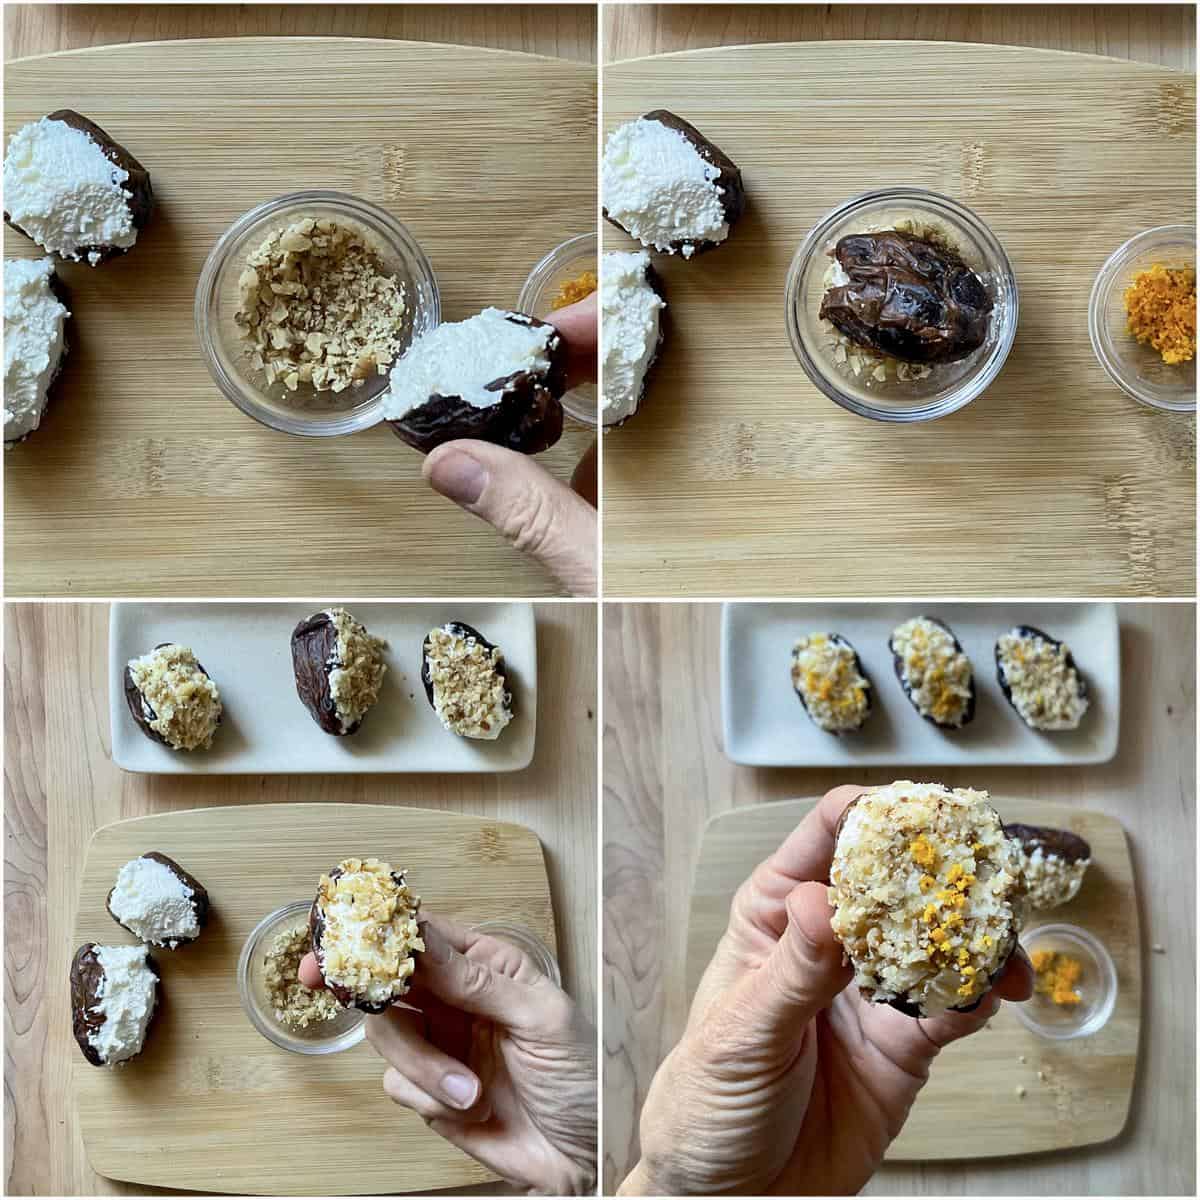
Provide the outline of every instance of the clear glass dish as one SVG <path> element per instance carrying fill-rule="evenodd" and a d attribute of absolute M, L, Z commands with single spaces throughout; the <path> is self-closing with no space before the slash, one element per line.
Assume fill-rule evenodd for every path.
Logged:
<path fill-rule="evenodd" d="M 271 233 L 303 217 L 328 218 L 360 231 L 394 276 L 405 284 L 406 305 L 403 352 L 415 337 L 440 324 L 440 295 L 432 266 L 409 230 L 384 210 L 349 195 L 332 191 L 311 190 L 282 196 L 254 208 L 238 219 L 216 242 L 201 272 L 194 304 L 195 327 L 205 361 L 219 389 L 241 411 L 270 428 L 303 436 L 335 436 L 357 432 L 381 422 L 382 397 L 388 386 L 388 375 L 378 375 L 341 393 L 319 392 L 304 383 L 293 393 L 279 380 L 268 388 L 261 373 L 253 368 L 234 318 L 239 306 L 238 280 L 247 258 Z"/>
<path fill-rule="evenodd" d="M 1096 357 L 1114 383 L 1139 403 L 1166 411 L 1196 411 L 1196 362 L 1165 364 L 1157 350 L 1140 343 L 1128 332 L 1124 296 L 1135 275 L 1157 263 L 1167 267 L 1196 267 L 1195 230 L 1187 225 L 1154 227 L 1130 239 L 1110 256 L 1097 275 L 1089 302 L 1089 334 Z"/>
<path fill-rule="evenodd" d="M 358 1009 L 340 1008 L 337 1017 L 294 1030 L 278 1021 L 266 993 L 264 975 L 264 958 L 275 936 L 283 931 L 307 924 L 312 901 L 306 900 L 287 904 L 264 917 L 247 938 L 240 953 L 237 969 L 239 994 L 247 1016 L 259 1033 L 280 1048 L 297 1054 L 320 1055 L 339 1052 L 357 1045 L 365 1036 L 365 1013 Z"/>
<path fill-rule="evenodd" d="M 915 187 L 897 187 L 864 193 L 833 209 L 815 225 L 794 255 L 786 283 L 786 322 L 793 349 L 808 378 L 831 400 L 862 417 L 887 422 L 925 422 L 959 410 L 980 395 L 999 375 L 1016 336 L 1019 306 L 1017 282 L 1008 258 L 996 236 L 972 211 L 948 197 Z M 867 372 L 858 377 L 835 361 L 836 333 L 818 315 L 834 246 L 842 236 L 867 229 L 884 229 L 914 219 L 944 231 L 986 286 L 994 302 L 986 343 L 962 361 L 937 365 L 926 379 L 869 384 Z"/>
<path fill-rule="evenodd" d="M 518 923 L 497 919 L 482 922 L 472 926 L 474 931 L 487 934 L 516 946 L 529 956 L 542 973 L 550 977 L 557 986 L 561 986 L 561 972 L 557 961 L 549 949 L 538 936 L 526 927 Z"/>
<path fill-rule="evenodd" d="M 553 302 L 563 284 L 587 271 L 598 272 L 598 240 L 595 232 L 570 238 L 551 250 L 532 270 L 521 290 L 517 303 L 517 312 L 545 320 L 551 312 Z M 561 399 L 564 412 L 579 423 L 595 428 L 598 422 L 596 387 L 592 382 L 571 389 Z"/>
<path fill-rule="evenodd" d="M 1087 1036 L 1096 1033 L 1107 1023 L 1115 1007 L 1118 985 L 1116 969 L 1110 955 L 1101 942 L 1086 930 L 1066 923 L 1049 923 L 1029 930 L 1021 938 L 1021 945 L 1031 957 L 1036 950 L 1051 950 L 1068 953 L 1083 962 L 1083 971 L 1077 986 L 1082 1001 L 1076 1005 L 1057 1005 L 1048 997 L 1036 994 L 1028 1001 L 1011 1006 L 1021 1023 L 1038 1035 L 1053 1040 L 1064 1040 Z"/>

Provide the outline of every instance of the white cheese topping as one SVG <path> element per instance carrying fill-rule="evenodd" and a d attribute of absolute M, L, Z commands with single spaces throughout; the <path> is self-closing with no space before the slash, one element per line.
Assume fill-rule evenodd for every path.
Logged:
<path fill-rule="evenodd" d="M 39 260 L 5 259 L 4 269 L 4 440 L 11 443 L 37 429 L 46 407 L 50 386 L 65 350 L 65 322 L 70 313 L 50 289 L 54 274 L 53 260 L 47 257 Z"/>
<path fill-rule="evenodd" d="M 137 237 L 129 202 L 133 192 L 123 187 L 129 173 L 111 161 L 89 135 L 63 122 L 43 118 L 20 129 L 10 140 L 3 167 L 4 206 L 12 222 L 47 251 L 79 262 L 82 246 L 132 247 Z M 94 266 L 100 255 L 91 250 L 87 260 Z"/>
<path fill-rule="evenodd" d="M 520 372 L 543 374 L 550 366 L 548 346 L 556 331 L 550 324 L 531 325 L 528 318 L 489 307 L 478 314 L 461 322 L 443 324 L 416 339 L 390 372 L 390 388 L 383 398 L 383 417 L 396 421 L 434 396 L 457 396 L 478 409 L 499 404 L 504 392 L 487 386 Z"/>
<path fill-rule="evenodd" d="M 1079 675 L 1067 662 L 1069 651 L 1065 645 L 1013 629 L 998 640 L 999 659 L 1014 707 L 1025 722 L 1033 728 L 1046 732 L 1076 729 L 1089 706 L 1088 698 L 1083 695 Z"/>
<path fill-rule="evenodd" d="M 640 402 L 644 378 L 658 345 L 661 315 L 665 303 L 650 285 L 646 275 L 651 260 L 647 251 L 605 253 L 601 266 L 601 285 L 603 381 L 602 416 L 604 424 L 612 424 L 633 415 Z"/>
<path fill-rule="evenodd" d="M 120 923 L 144 941 L 173 948 L 182 940 L 192 940 L 200 933 L 195 906 L 192 901 L 193 892 L 170 868 L 154 859 L 140 857 L 125 864 L 119 872 L 109 900 L 110 910 Z"/>
<path fill-rule="evenodd" d="M 106 1064 L 114 1064 L 133 1057 L 141 1050 L 154 1009 L 157 978 L 147 963 L 147 949 L 143 946 L 97 946 L 94 952 L 104 973 L 90 1011 L 102 1014 L 103 1021 L 99 1028 L 89 1033 L 88 1040 Z"/>
<path fill-rule="evenodd" d="M 608 216 L 644 245 L 663 252 L 681 251 L 685 258 L 691 258 L 697 242 L 723 242 L 730 232 L 722 202 L 723 188 L 716 184 L 721 169 L 704 159 L 682 133 L 655 121 L 640 118 L 619 127 L 607 138 L 602 165 L 602 201 Z"/>
<path fill-rule="evenodd" d="M 799 639 L 793 649 L 791 673 L 793 687 L 802 698 L 808 713 L 820 729 L 835 733 L 856 730 L 862 725 L 868 711 L 870 682 L 858 671 L 856 655 L 852 646 L 837 634 L 812 633 Z"/>
<path fill-rule="evenodd" d="M 969 658 L 956 647 L 954 638 L 944 627 L 926 617 L 916 617 L 896 627 L 891 636 L 891 646 L 899 661 L 902 678 L 918 711 L 942 725 L 961 727 L 970 702 L 973 672 Z"/>

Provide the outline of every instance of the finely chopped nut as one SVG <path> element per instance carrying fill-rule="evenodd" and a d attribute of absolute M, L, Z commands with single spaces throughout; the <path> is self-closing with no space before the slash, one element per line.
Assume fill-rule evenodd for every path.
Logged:
<path fill-rule="evenodd" d="M 511 720 L 511 698 L 500 670 L 504 658 L 498 646 L 488 647 L 473 637 L 460 635 L 442 627 L 430 631 L 426 638 L 425 657 L 435 710 L 447 729 L 461 736 L 477 738 L 494 738 Z"/>
<path fill-rule="evenodd" d="M 276 1019 L 289 1028 L 302 1029 L 314 1023 L 333 1019 L 338 1015 L 339 1006 L 333 995 L 326 991 L 310 989 L 299 980 L 299 963 L 311 948 L 307 924 L 292 929 L 279 932 L 274 939 L 264 959 L 264 986 Z"/>
<path fill-rule="evenodd" d="M 303 383 L 318 391 L 342 392 L 349 387 L 359 387 L 373 374 L 384 375 L 402 348 L 402 319 L 406 310 L 404 285 L 388 274 L 384 262 L 358 232 L 331 220 L 304 218 L 270 234 L 250 256 L 239 279 L 240 307 L 234 319 L 249 346 L 252 365 L 265 374 L 268 387 L 280 380 L 293 392 Z"/>
<path fill-rule="evenodd" d="M 418 930 L 417 916 L 420 900 L 405 883 L 403 873 L 393 871 L 390 865 L 375 859 L 344 859 L 335 871 L 321 877 L 316 904 L 323 926 L 318 953 L 325 981 L 345 990 L 354 998 L 383 1004 L 407 994 L 408 980 L 415 968 L 413 954 L 426 948 Z"/>
<path fill-rule="evenodd" d="M 142 710 L 149 726 L 171 747 L 178 750 L 210 749 L 222 712 L 222 704 L 217 686 L 204 671 L 190 648 L 169 643 L 127 663 L 127 669 L 142 700 Z"/>
<path fill-rule="evenodd" d="M 329 672 L 329 689 L 344 729 L 356 725 L 377 700 L 387 668 L 382 658 L 387 642 L 369 634 L 363 625 L 341 607 L 327 611 L 337 633 L 337 666 Z"/>

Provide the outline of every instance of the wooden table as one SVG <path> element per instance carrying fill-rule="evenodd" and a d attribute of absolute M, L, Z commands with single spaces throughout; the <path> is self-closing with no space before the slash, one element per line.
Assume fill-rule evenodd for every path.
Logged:
<path fill-rule="evenodd" d="M 648 55 L 716 46 L 815 40 L 874 39 L 928 40 L 1022 45 L 1112 56 L 1188 70 L 1195 69 L 1195 7 L 1190 5 L 856 5 L 675 5 L 616 4 L 604 7 L 604 61 L 609 62 Z"/>
<path fill-rule="evenodd" d="M 613 1191 L 637 1158 L 637 1119 L 655 1068 L 681 1034 L 686 1016 L 684 961 L 689 888 L 706 819 L 733 807 L 792 797 L 814 797 L 843 782 L 883 783 L 905 775 L 902 768 L 864 771 L 858 780 L 830 770 L 748 769 L 731 765 L 720 749 L 719 605 L 606 605 L 604 635 L 604 965 L 604 1190 Z M 1118 758 L 1100 767 L 1037 769 L 1013 767 L 917 773 L 917 777 L 1104 811 L 1122 821 L 1129 837 L 1139 891 L 1145 977 L 1140 1068 L 1128 1127 L 1117 1141 L 1091 1149 L 1037 1157 L 1023 1156 L 972 1163 L 884 1167 L 866 1190 L 872 1194 L 950 1195 L 1195 1194 L 1195 742 L 1195 611 L 1193 605 L 1120 605 L 1123 700 Z"/>
<path fill-rule="evenodd" d="M 75 316 L 59 421 L 6 458 L 6 592 L 19 597 L 137 595 L 271 596 L 339 590 L 354 595 L 558 595 L 562 585 L 476 518 L 434 493 L 421 477 L 422 459 L 382 426 L 339 438 L 290 438 L 237 414 L 209 376 L 192 324 L 193 293 L 208 251 L 233 218 L 270 197 L 314 186 L 350 192 L 402 218 L 436 266 L 444 320 L 460 320 L 488 304 L 513 304 L 530 268 L 563 238 L 594 227 L 596 11 L 434 9 L 221 7 L 7 12 L 8 52 L 84 47 L 12 64 L 4 85 L 10 131 L 69 97 L 139 150 L 154 175 L 160 211 L 137 254 L 96 271 L 71 263 L 62 268 Z M 551 475 L 566 481 L 596 438 L 593 430 L 568 420 L 562 439 L 537 460 Z M 277 87 L 304 95 L 302 110 L 262 92 L 261 55 L 273 63 Z M 27 238 L 6 230 L 5 253 L 26 257 L 37 251 Z M 249 119 L 241 159 L 219 141 Z M 211 163 L 241 162 L 230 182 Z M 461 183 L 488 177 L 485 197 Z M 296 142 L 297 113 L 310 132 Z M 133 91 L 113 80 L 138 79 Z"/>
<path fill-rule="evenodd" d="M 392 803 L 470 813 L 522 823 L 536 831 L 544 846 L 555 908 L 564 986 L 594 1022 L 596 1013 L 595 962 L 596 777 L 595 672 L 596 611 L 593 605 L 538 605 L 539 737 L 531 768 L 508 775 L 160 777 L 124 774 L 109 760 L 108 605 L 17 604 L 6 609 L 5 918 L 5 1140 L 8 1194 L 107 1194 L 140 1191 L 95 1175 L 87 1163 L 68 1086 L 71 1060 L 78 1052 L 69 1029 L 67 987 L 73 917 L 86 844 L 95 828 L 128 817 L 213 805 L 294 801 Z"/>

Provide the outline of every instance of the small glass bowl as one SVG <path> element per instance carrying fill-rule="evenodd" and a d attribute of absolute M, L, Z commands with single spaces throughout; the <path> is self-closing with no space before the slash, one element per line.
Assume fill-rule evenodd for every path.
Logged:
<path fill-rule="evenodd" d="M 1009 259 L 997 238 L 971 210 L 947 197 L 916 187 L 900 187 L 872 191 L 853 198 L 825 215 L 809 233 L 792 260 L 786 284 L 786 321 L 794 352 L 808 377 L 828 398 L 857 415 L 879 421 L 905 423 L 933 420 L 958 410 L 980 395 L 998 377 L 1016 336 L 1019 304 L 1017 284 Z M 869 226 L 884 229 L 914 218 L 946 230 L 969 266 L 986 285 L 994 303 L 986 341 L 977 351 L 961 361 L 937 365 L 926 379 L 890 382 L 872 388 L 834 362 L 832 327 L 818 317 L 833 248 L 841 237 Z"/>
<path fill-rule="evenodd" d="M 1088 318 L 1091 343 L 1097 359 L 1115 384 L 1141 404 L 1166 411 L 1196 411 L 1196 361 L 1167 365 L 1154 348 L 1140 343 L 1128 332 L 1124 296 L 1137 273 L 1159 263 L 1167 267 L 1196 267 L 1195 230 L 1187 225 L 1154 227 L 1130 239 L 1110 256 L 1099 271 L 1090 297 Z"/>
<path fill-rule="evenodd" d="M 285 905 L 264 917 L 247 938 L 239 957 L 237 972 L 239 992 L 244 1009 L 254 1027 L 267 1039 L 284 1050 L 304 1055 L 319 1055 L 335 1053 L 355 1046 L 365 1038 L 365 1013 L 357 1009 L 339 1009 L 338 1015 L 331 1020 L 314 1023 L 303 1029 L 292 1029 L 277 1020 L 266 994 L 264 978 L 264 958 L 275 936 L 286 930 L 307 924 L 312 901 L 298 901 Z"/>
<path fill-rule="evenodd" d="M 1107 1023 L 1115 1007 L 1118 989 L 1116 968 L 1109 954 L 1101 942 L 1084 929 L 1064 923 L 1052 923 L 1039 926 L 1027 932 L 1021 939 L 1021 944 L 1030 957 L 1035 950 L 1051 950 L 1068 953 L 1083 962 L 1083 971 L 1077 987 L 1082 999 L 1078 1005 L 1057 1005 L 1048 997 L 1036 994 L 1028 1001 L 1011 1006 L 1022 1023 L 1033 1032 L 1048 1039 L 1063 1040 L 1087 1036 L 1096 1033 Z"/>
<path fill-rule="evenodd" d="M 498 919 L 485 921 L 471 927 L 476 932 L 483 933 L 516 946 L 527 954 L 542 973 L 548 976 L 557 986 L 561 986 L 561 973 L 558 962 L 547 946 L 528 927 L 512 922 Z"/>
<path fill-rule="evenodd" d="M 534 267 L 522 288 L 517 303 L 517 312 L 545 320 L 552 310 L 551 306 L 562 285 L 587 271 L 598 272 L 598 238 L 594 232 L 570 238 L 553 249 Z M 571 389 L 560 399 L 564 412 L 578 422 L 593 428 L 598 424 L 596 386 L 590 382 Z"/>
<path fill-rule="evenodd" d="M 292 393 L 281 380 L 267 388 L 262 373 L 254 369 L 234 318 L 240 303 L 238 281 L 248 256 L 273 232 L 305 217 L 330 219 L 361 232 L 392 274 L 404 284 L 406 308 L 401 354 L 418 334 L 422 334 L 440 324 L 440 295 L 431 264 L 408 229 L 382 209 L 345 193 L 311 190 L 281 196 L 251 210 L 235 221 L 216 242 L 201 272 L 194 304 L 195 325 L 205 363 L 222 393 L 244 413 L 273 429 L 303 436 L 336 436 L 359 431 L 379 424 L 388 375 L 377 375 L 340 393 L 320 392 L 303 383 Z"/>

